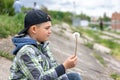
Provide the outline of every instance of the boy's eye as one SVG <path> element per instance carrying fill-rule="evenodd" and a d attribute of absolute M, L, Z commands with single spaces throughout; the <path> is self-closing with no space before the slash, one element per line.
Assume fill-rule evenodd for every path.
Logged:
<path fill-rule="evenodd" d="M 47 27 L 44 29 L 49 29 L 51 27 Z"/>
<path fill-rule="evenodd" d="M 44 29 L 50 29 L 48 27 Z"/>

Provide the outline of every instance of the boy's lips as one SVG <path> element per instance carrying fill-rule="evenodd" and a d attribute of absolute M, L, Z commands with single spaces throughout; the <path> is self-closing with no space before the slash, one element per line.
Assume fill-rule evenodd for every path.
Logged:
<path fill-rule="evenodd" d="M 46 35 L 49 37 L 51 35 Z"/>

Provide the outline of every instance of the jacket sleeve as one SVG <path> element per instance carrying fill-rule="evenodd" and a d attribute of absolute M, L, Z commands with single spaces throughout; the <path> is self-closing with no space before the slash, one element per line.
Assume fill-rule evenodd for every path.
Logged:
<path fill-rule="evenodd" d="M 28 48 L 25 50 L 20 50 L 22 51 L 18 53 L 23 55 L 19 56 L 18 63 L 18 64 L 20 67 L 20 68 L 25 76 L 29 78 L 27 79 L 34 80 L 52 80 L 56 79 L 60 76 L 64 74 L 65 74 L 65 70 L 62 64 L 57 66 L 54 68 L 52 68 L 46 71 L 44 71 L 39 61 L 37 55 L 36 57 L 35 52 L 32 48 Z"/>
<path fill-rule="evenodd" d="M 52 66 L 56 67 L 57 66 L 59 65 L 53 55 L 49 47 L 47 45 L 46 51 L 47 49 L 47 53 L 49 57 L 52 64 Z"/>

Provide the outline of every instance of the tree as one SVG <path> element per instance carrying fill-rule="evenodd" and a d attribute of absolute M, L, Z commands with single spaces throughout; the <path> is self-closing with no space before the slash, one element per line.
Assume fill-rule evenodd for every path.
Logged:
<path fill-rule="evenodd" d="M 81 18 L 81 20 L 86 20 L 90 21 L 90 17 L 83 13 L 80 14 L 76 16 Z"/>
<path fill-rule="evenodd" d="M 61 21 L 64 21 L 70 23 L 72 22 L 72 13 L 68 12 L 55 11 L 48 11 L 48 14 L 50 14 L 50 16 L 54 19 Z"/>
<path fill-rule="evenodd" d="M 103 16 L 103 21 L 107 21 L 106 22 L 111 20 L 106 14 L 105 12 Z"/>

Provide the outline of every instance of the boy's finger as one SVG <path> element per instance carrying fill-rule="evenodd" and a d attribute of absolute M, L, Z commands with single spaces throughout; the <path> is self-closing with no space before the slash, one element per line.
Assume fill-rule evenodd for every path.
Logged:
<path fill-rule="evenodd" d="M 75 58 L 76 56 L 77 55 L 72 55 L 71 58 Z"/>

